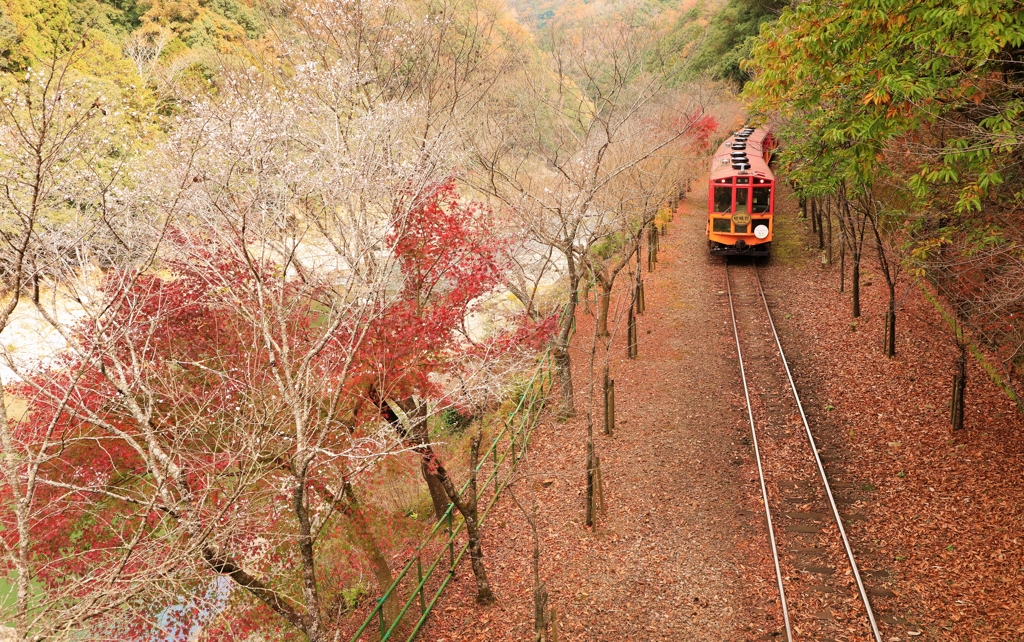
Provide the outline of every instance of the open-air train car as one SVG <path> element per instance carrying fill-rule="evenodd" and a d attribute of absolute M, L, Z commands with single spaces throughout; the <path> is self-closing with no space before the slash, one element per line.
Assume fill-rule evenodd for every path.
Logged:
<path fill-rule="evenodd" d="M 768 164 L 777 145 L 771 133 L 761 128 L 746 127 L 727 138 L 717 150 L 712 160 L 709 183 L 707 232 L 711 255 L 768 256 L 774 230 L 775 178 Z"/>

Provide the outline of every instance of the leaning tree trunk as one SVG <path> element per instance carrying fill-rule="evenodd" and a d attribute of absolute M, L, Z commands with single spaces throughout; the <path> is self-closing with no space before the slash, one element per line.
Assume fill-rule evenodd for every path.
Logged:
<path fill-rule="evenodd" d="M 366 557 L 382 595 L 390 588 L 394 581 L 389 564 L 379 548 L 366 516 L 349 482 L 345 481 L 343 487 L 343 502 L 335 502 L 346 520 L 349 539 Z M 388 626 L 397 619 L 399 612 L 399 598 L 397 594 L 392 594 L 382 607 L 385 625 Z"/>
<path fill-rule="evenodd" d="M 477 592 L 476 601 L 481 604 L 489 604 L 494 602 L 495 598 L 488 579 L 483 559 L 479 521 L 477 495 L 477 468 L 481 434 L 479 429 L 470 442 L 469 482 L 465 498 L 458 492 L 446 470 L 439 462 L 436 466 L 445 489 L 451 501 L 463 516 L 466 528 L 471 565 L 477 583 Z"/>
<path fill-rule="evenodd" d="M 408 427 L 393 409 L 386 403 L 381 403 L 381 414 L 395 429 L 403 440 L 413 445 L 415 451 L 420 457 L 421 474 L 427 486 L 431 498 L 436 520 L 441 521 L 448 509 L 449 500 L 436 469 L 431 463 L 438 460 L 430 444 L 427 420 L 427 405 L 412 398 L 408 398 L 394 402 L 405 414 L 409 422 Z"/>

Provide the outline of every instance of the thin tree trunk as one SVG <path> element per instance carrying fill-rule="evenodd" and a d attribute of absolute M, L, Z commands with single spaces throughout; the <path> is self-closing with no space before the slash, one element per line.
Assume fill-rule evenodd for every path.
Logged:
<path fill-rule="evenodd" d="M 627 358 L 634 359 L 638 356 L 638 350 L 637 325 L 634 310 L 634 306 L 630 306 L 627 316 Z"/>
<path fill-rule="evenodd" d="M 895 341 L 896 331 L 895 287 L 889 287 L 889 299 L 886 322 L 885 343 L 885 353 L 887 357 L 891 358 L 896 355 Z"/>
<path fill-rule="evenodd" d="M 853 261 L 851 278 L 852 294 L 852 314 L 853 318 L 857 318 L 861 315 L 860 298 L 860 258 L 858 250 L 854 249 L 853 254 Z"/>
<path fill-rule="evenodd" d="M 571 364 L 567 341 L 563 340 L 559 337 L 552 344 L 552 355 L 558 376 L 561 398 L 558 414 L 559 419 L 564 420 L 575 416 L 574 392 L 571 371 Z"/>
<path fill-rule="evenodd" d="M 615 417 L 614 394 L 614 382 L 610 377 L 609 368 L 606 362 L 604 369 L 603 376 L 604 414 L 604 433 L 609 436 L 613 434 L 614 430 Z"/>
<path fill-rule="evenodd" d="M 636 283 L 633 305 L 635 314 L 643 314 L 645 308 L 644 295 L 644 288 L 641 265 L 642 261 L 641 256 L 641 242 L 639 238 L 636 241 L 636 245 L 635 249 L 637 258 Z"/>
<path fill-rule="evenodd" d="M 651 225 L 648 229 L 648 272 L 654 272 L 657 260 L 657 232 L 655 226 Z"/>
<path fill-rule="evenodd" d="M 548 621 L 549 617 L 547 609 L 548 599 L 548 595 L 545 584 L 541 583 L 536 583 L 534 589 L 534 614 L 535 642 L 547 642 L 548 638 Z M 535 556 L 537 553 L 537 549 L 535 544 Z"/>
<path fill-rule="evenodd" d="M 531 529 L 531 540 L 533 545 L 532 558 L 534 610 L 534 642 L 548 642 L 548 628 L 550 620 L 548 608 L 548 595 L 545 583 L 541 582 L 539 569 L 540 555 L 540 542 L 537 524 L 537 511 L 538 505 L 536 495 L 534 493 L 530 514 L 525 510 L 516 497 L 510 485 L 508 495 L 524 515 Z"/>
<path fill-rule="evenodd" d="M 828 263 L 831 267 L 833 263 L 833 229 L 831 207 L 831 198 L 826 196 L 826 207 L 825 212 L 827 217 L 828 229 L 828 236 L 827 257 Z"/>
<path fill-rule="evenodd" d="M 615 379 L 608 379 L 608 409 L 607 424 L 604 428 L 604 433 L 610 437 L 615 431 Z"/>
<path fill-rule="evenodd" d="M 612 281 L 602 276 L 597 277 L 598 297 L 598 307 L 597 332 L 599 337 L 609 337 L 608 322 L 612 285 Z"/>
<path fill-rule="evenodd" d="M 532 555 L 534 610 L 534 642 L 547 642 L 549 618 L 548 607 L 548 595 L 545 583 L 541 582 L 539 570 L 540 552 L 539 534 L 537 526 L 537 502 L 535 495 L 531 509 L 531 515 L 528 521 L 531 528 L 531 538 L 533 546 Z"/>
<path fill-rule="evenodd" d="M 595 456 L 593 440 L 588 437 L 586 448 L 586 501 L 585 524 L 588 527 L 593 527 L 595 523 L 595 469 L 594 462 Z"/>
<path fill-rule="evenodd" d="M 844 294 L 845 290 L 845 256 L 846 244 L 842 242 L 840 249 L 840 277 L 839 292 Z"/>
<path fill-rule="evenodd" d="M 815 216 L 817 220 L 817 229 L 819 244 L 819 250 L 823 250 L 825 248 L 824 227 L 822 217 L 822 207 L 816 198 L 814 204 Z"/>
<path fill-rule="evenodd" d="M 463 516 L 467 531 L 468 545 L 472 569 L 476 580 L 477 588 L 476 601 L 480 604 L 489 604 L 494 602 L 495 598 L 488 579 L 484 563 L 479 522 L 477 496 L 477 468 L 482 426 L 474 435 L 470 444 L 469 481 L 465 499 L 460 495 L 447 472 L 441 464 L 437 463 L 437 469 L 449 498 Z"/>
<path fill-rule="evenodd" d="M 3 476 L 11 495 L 10 508 L 16 520 L 18 534 L 15 551 L 9 552 L 8 557 L 12 563 L 16 577 L 15 618 L 5 623 L 12 625 L 16 632 L 15 640 L 22 640 L 28 631 L 28 615 L 31 596 L 31 582 L 30 561 L 32 554 L 30 523 L 34 493 L 23 484 L 22 461 L 11 427 L 8 422 L 6 388 L 0 381 L 0 443 L 3 449 L 2 456 Z M 5 321 L 13 310 L 13 306 L 9 304 L 3 317 Z M 0 331 L 7 326 L 5 322 L 0 326 Z M 15 292 L 12 298 L 17 299 L 19 293 Z"/>
<path fill-rule="evenodd" d="M 953 392 L 951 406 L 951 423 L 953 431 L 958 431 L 963 429 L 964 425 L 964 406 L 965 398 L 967 358 L 965 342 L 961 338 L 958 342 L 959 354 L 957 362 L 957 368 L 953 378 Z"/>
<path fill-rule="evenodd" d="M 851 247 L 853 263 L 852 276 L 852 318 L 859 318 L 861 314 L 860 290 L 861 290 L 860 271 L 864 238 L 869 215 L 867 212 L 863 212 L 859 221 L 855 219 L 856 210 L 852 208 L 849 200 L 844 199 L 844 210 L 851 234 Z"/>
<path fill-rule="evenodd" d="M 879 228 L 877 217 L 877 212 L 872 209 L 869 218 L 874 236 L 878 255 L 879 264 L 886 282 L 888 294 L 888 302 L 885 323 L 883 350 L 886 356 L 891 359 L 896 353 L 895 345 L 896 327 L 896 282 L 899 266 L 887 256 Z M 869 197 L 866 203 L 866 207 L 873 207 L 873 200 Z"/>

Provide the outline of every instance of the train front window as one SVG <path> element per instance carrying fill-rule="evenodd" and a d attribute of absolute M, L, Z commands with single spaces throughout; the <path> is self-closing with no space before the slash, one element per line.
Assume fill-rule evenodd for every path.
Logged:
<path fill-rule="evenodd" d="M 718 233 L 731 233 L 731 220 L 727 218 L 713 218 L 712 231 Z"/>
<path fill-rule="evenodd" d="M 736 211 L 737 213 L 741 212 L 749 214 L 750 212 L 748 208 L 749 193 L 749 189 L 744 187 L 738 187 L 736 190 Z"/>
<path fill-rule="evenodd" d="M 761 213 L 768 213 L 770 210 L 770 205 L 771 187 L 754 187 L 753 190 L 752 209 L 752 213 L 758 214 Z"/>
<path fill-rule="evenodd" d="M 719 213 L 732 213 L 732 195 L 733 189 L 731 186 L 725 187 L 716 187 L 714 189 L 714 212 Z"/>

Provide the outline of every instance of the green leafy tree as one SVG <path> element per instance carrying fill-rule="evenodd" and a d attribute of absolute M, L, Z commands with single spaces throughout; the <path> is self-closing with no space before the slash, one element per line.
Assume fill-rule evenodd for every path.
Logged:
<path fill-rule="evenodd" d="M 788 177 L 808 197 L 845 194 L 843 201 L 854 203 L 879 233 L 876 242 L 891 247 L 906 246 L 916 275 L 928 278 L 941 294 L 960 343 L 969 335 L 983 340 L 990 352 L 1001 353 L 1002 373 L 992 372 L 1004 383 L 1021 367 L 1018 342 L 1014 310 L 1023 304 L 1018 295 L 1007 300 L 1005 283 L 1017 282 L 1024 243 L 1006 230 L 1019 228 L 1024 182 L 1018 163 L 1024 134 L 1024 75 L 1020 69 L 1024 47 L 1024 6 L 1012 0 L 954 2 L 947 0 L 860 0 L 834 3 L 814 0 L 784 10 L 779 20 L 762 28 L 744 69 L 755 78 L 744 90 L 752 110 L 778 119 L 787 148 L 782 156 Z M 895 222 L 899 212 L 916 214 Z M 886 196 L 901 193 L 894 202 Z"/>

